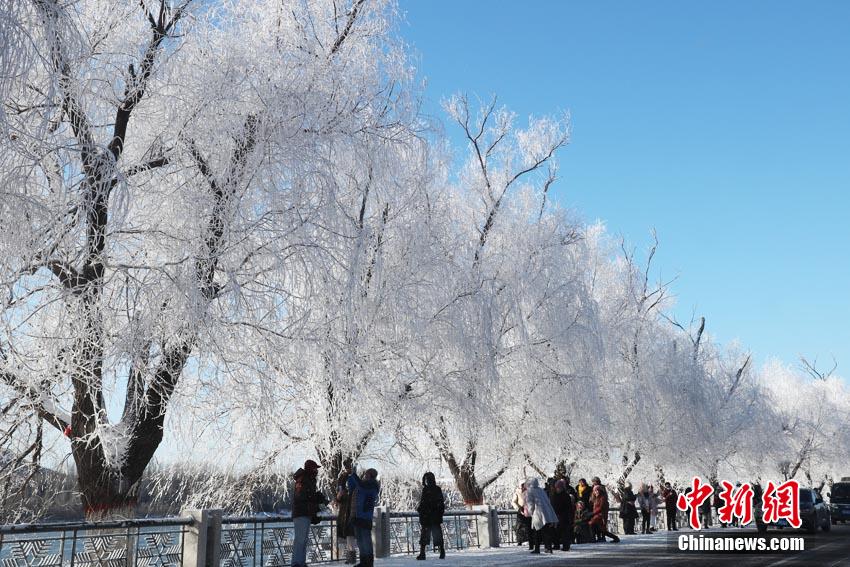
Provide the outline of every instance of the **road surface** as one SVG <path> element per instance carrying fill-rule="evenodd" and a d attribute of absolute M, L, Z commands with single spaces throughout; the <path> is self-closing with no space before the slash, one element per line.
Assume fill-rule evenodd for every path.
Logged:
<path fill-rule="evenodd" d="M 850 524 L 838 524 L 828 533 L 820 532 L 813 536 L 787 530 L 771 530 L 767 536 L 805 537 L 805 550 L 801 552 L 747 553 L 687 552 L 678 551 L 676 538 L 668 538 L 668 531 L 649 535 L 624 536 L 620 544 L 608 543 L 577 545 L 568 552 L 556 552 L 552 555 L 531 555 L 525 547 L 512 546 L 495 549 L 476 549 L 459 552 L 449 550 L 444 561 L 437 559 L 436 554 L 429 553 L 427 562 L 417 561 L 413 556 L 397 557 L 377 560 L 375 564 L 380 567 L 408 567 L 434 565 L 450 567 L 510 567 L 527 565 L 536 567 L 632 565 L 646 567 L 679 565 L 752 567 L 771 566 L 784 567 L 805 566 L 850 567 Z M 717 529 L 698 532 L 707 537 L 735 535 L 749 537 L 760 537 L 755 529 Z M 697 534 L 689 530 L 683 530 L 673 535 Z"/>

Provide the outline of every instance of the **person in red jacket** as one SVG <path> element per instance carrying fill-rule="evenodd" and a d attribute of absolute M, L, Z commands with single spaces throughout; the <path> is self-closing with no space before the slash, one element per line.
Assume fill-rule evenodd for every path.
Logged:
<path fill-rule="evenodd" d="M 592 497 L 593 503 L 593 515 L 590 521 L 590 526 L 597 532 L 601 534 L 601 541 L 605 541 L 606 536 L 611 538 L 617 544 L 620 540 L 618 536 L 607 530 L 607 521 L 609 509 L 607 494 L 601 484 L 593 487 Z"/>

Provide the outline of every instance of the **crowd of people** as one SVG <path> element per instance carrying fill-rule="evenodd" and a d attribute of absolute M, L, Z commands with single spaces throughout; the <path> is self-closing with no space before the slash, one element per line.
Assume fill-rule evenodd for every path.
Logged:
<path fill-rule="evenodd" d="M 522 545 L 527 542 L 532 553 L 539 554 L 542 546 L 548 554 L 558 550 L 569 551 L 571 545 L 592 542 L 603 542 L 609 539 L 616 543 L 621 539 L 608 529 L 609 505 L 610 500 L 608 490 L 598 477 L 593 477 L 590 484 L 582 477 L 575 487 L 571 486 L 569 477 L 561 475 L 549 479 L 543 489 L 537 478 L 530 478 L 516 489 L 511 503 L 517 513 L 516 532 L 517 544 Z M 667 521 L 667 530 L 678 531 L 676 503 L 679 495 L 669 481 L 658 491 L 650 484 L 643 484 L 636 493 L 630 482 L 623 482 L 615 495 L 619 505 L 624 535 L 635 535 L 636 531 L 636 520 L 641 517 L 641 533 L 647 534 L 655 531 L 659 505 L 664 505 Z M 712 501 L 708 501 L 707 513 L 710 518 Z"/>
<path fill-rule="evenodd" d="M 355 567 L 374 567 L 374 552 L 372 542 L 374 511 L 380 491 L 377 471 L 371 467 L 360 475 L 350 461 L 346 461 L 336 483 L 332 504 L 337 516 L 337 543 L 340 555 L 347 564 L 356 564 Z M 294 490 L 292 506 L 294 537 L 292 567 L 306 567 L 307 545 L 310 525 L 319 523 L 321 519 L 318 514 L 322 506 L 328 505 L 331 501 L 317 488 L 317 478 L 320 467 L 314 460 L 308 460 L 294 475 Z M 431 471 L 423 474 L 421 495 L 417 510 L 420 527 L 420 552 L 416 559 L 426 560 L 426 548 L 432 543 L 438 549 L 440 559 L 446 558 L 442 527 L 445 504 L 444 495 Z"/>
<path fill-rule="evenodd" d="M 340 555 L 345 555 L 345 564 L 355 564 L 359 552 L 360 560 L 356 567 L 374 567 L 374 553 L 372 543 L 372 533 L 374 512 L 380 490 L 377 471 L 371 468 L 359 475 L 351 463 L 347 461 L 337 483 L 334 502 L 337 513 L 337 537 Z M 292 567 L 306 567 L 306 559 L 310 525 L 321 523 L 319 512 L 322 506 L 329 504 L 329 499 L 317 488 L 317 478 L 320 467 L 314 460 L 307 460 L 304 464 L 294 475 L 294 490 L 292 504 L 292 512 L 294 528 L 294 537 Z"/>
<path fill-rule="evenodd" d="M 590 484 L 582 477 L 574 488 L 567 475 L 557 473 L 542 486 L 538 478 L 529 478 L 516 489 L 511 502 L 518 515 L 515 527 L 518 546 L 528 543 L 531 553 L 541 554 L 541 545 L 548 554 L 558 550 L 568 551 L 573 544 L 608 541 L 619 542 L 619 537 L 608 529 L 610 502 L 608 491 L 598 477 L 593 477 Z M 294 528 L 293 567 L 306 567 L 306 553 L 310 525 L 320 522 L 319 512 L 322 506 L 332 504 L 337 516 L 337 541 L 340 557 L 357 567 L 374 567 L 374 557 L 372 542 L 373 517 L 380 490 L 377 471 L 371 467 L 359 475 L 350 461 L 346 461 L 342 471 L 335 484 L 335 493 L 330 500 L 316 487 L 320 465 L 308 459 L 294 475 L 295 482 L 292 509 Z M 652 484 L 642 484 L 636 493 L 630 482 L 621 482 L 613 498 L 619 503 L 619 514 L 625 535 L 636 535 L 636 520 L 641 518 L 640 533 L 647 534 L 655 531 L 659 507 L 664 506 L 668 531 L 677 531 L 677 489 L 666 481 L 659 491 Z M 442 524 L 446 507 L 444 495 L 432 472 L 423 474 L 421 493 L 417 510 L 420 527 L 420 551 L 416 559 L 426 560 L 426 548 L 432 544 L 438 549 L 440 560 L 445 558 Z M 699 508 L 703 526 L 711 527 L 712 509 L 721 506 L 716 491 L 714 499 L 707 499 Z"/>
<path fill-rule="evenodd" d="M 575 487 L 571 486 L 569 477 L 549 478 L 544 489 L 537 478 L 530 478 L 516 489 L 511 503 L 517 512 L 516 533 L 518 546 L 528 542 L 531 553 L 540 554 L 542 545 L 547 553 L 562 549 L 568 551 L 571 545 L 596 541 L 605 541 L 606 536 L 619 543 L 619 537 L 608 530 L 609 497 L 607 490 L 598 477 L 593 477 L 590 486 L 583 477 Z"/>

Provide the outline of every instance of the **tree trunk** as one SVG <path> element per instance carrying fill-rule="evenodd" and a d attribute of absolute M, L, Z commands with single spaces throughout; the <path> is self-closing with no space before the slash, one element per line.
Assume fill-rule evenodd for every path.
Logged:
<path fill-rule="evenodd" d="M 634 467 L 638 464 L 641 458 L 639 453 L 637 450 L 633 459 L 630 464 L 626 466 L 617 481 L 617 485 L 620 490 L 624 489 L 626 481 L 629 475 L 632 471 Z M 628 459 L 624 456 L 624 460 Z"/>
<path fill-rule="evenodd" d="M 483 504 L 484 500 L 484 488 L 480 486 L 476 478 L 475 471 L 466 467 L 462 467 L 453 475 L 457 486 L 465 505 L 469 507 Z"/>
<path fill-rule="evenodd" d="M 138 499 L 140 482 L 141 478 L 127 478 L 120 471 L 107 467 L 91 448 L 78 448 L 76 442 L 73 453 L 78 472 L 78 485 L 82 502 L 83 510 L 86 520 L 94 521 L 135 517 L 135 512 Z"/>

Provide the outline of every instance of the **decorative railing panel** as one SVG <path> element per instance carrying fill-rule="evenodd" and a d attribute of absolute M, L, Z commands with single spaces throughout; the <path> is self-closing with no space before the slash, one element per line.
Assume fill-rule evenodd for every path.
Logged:
<path fill-rule="evenodd" d="M 190 519 L 177 518 L 168 520 L 130 520 L 114 522 L 38 524 L 0 527 L 0 567 L 180 567 L 183 562 L 185 530 L 191 523 Z"/>
<path fill-rule="evenodd" d="M 457 514 L 449 513 L 444 518 L 443 529 L 445 545 L 447 548 L 462 549 L 473 547 L 480 547 L 478 536 L 478 520 L 479 514 Z"/>
<path fill-rule="evenodd" d="M 509 510 L 499 510 L 497 513 L 499 538 L 500 544 L 513 544 L 517 543 L 516 534 L 517 512 Z"/>
<path fill-rule="evenodd" d="M 421 532 L 421 528 L 416 515 L 391 514 L 388 525 L 389 526 L 390 554 L 408 554 L 418 552 Z"/>
<path fill-rule="evenodd" d="M 222 519 L 219 564 L 222 567 L 288 567 L 291 563 L 294 541 L 294 526 L 290 516 L 267 516 L 263 517 L 226 517 Z M 335 542 L 336 524 L 334 518 L 324 518 L 321 523 L 310 526 L 307 548 L 307 558 L 309 563 L 323 563 L 338 560 Z"/>
<path fill-rule="evenodd" d="M 442 526 L 444 544 L 447 549 L 464 549 L 474 547 L 480 547 L 478 532 L 478 519 L 481 514 L 476 512 L 456 511 L 458 512 L 446 512 Z M 421 529 L 418 520 L 418 515 L 414 513 L 394 513 L 390 512 L 388 521 L 390 554 L 409 554 L 418 552 Z"/>

